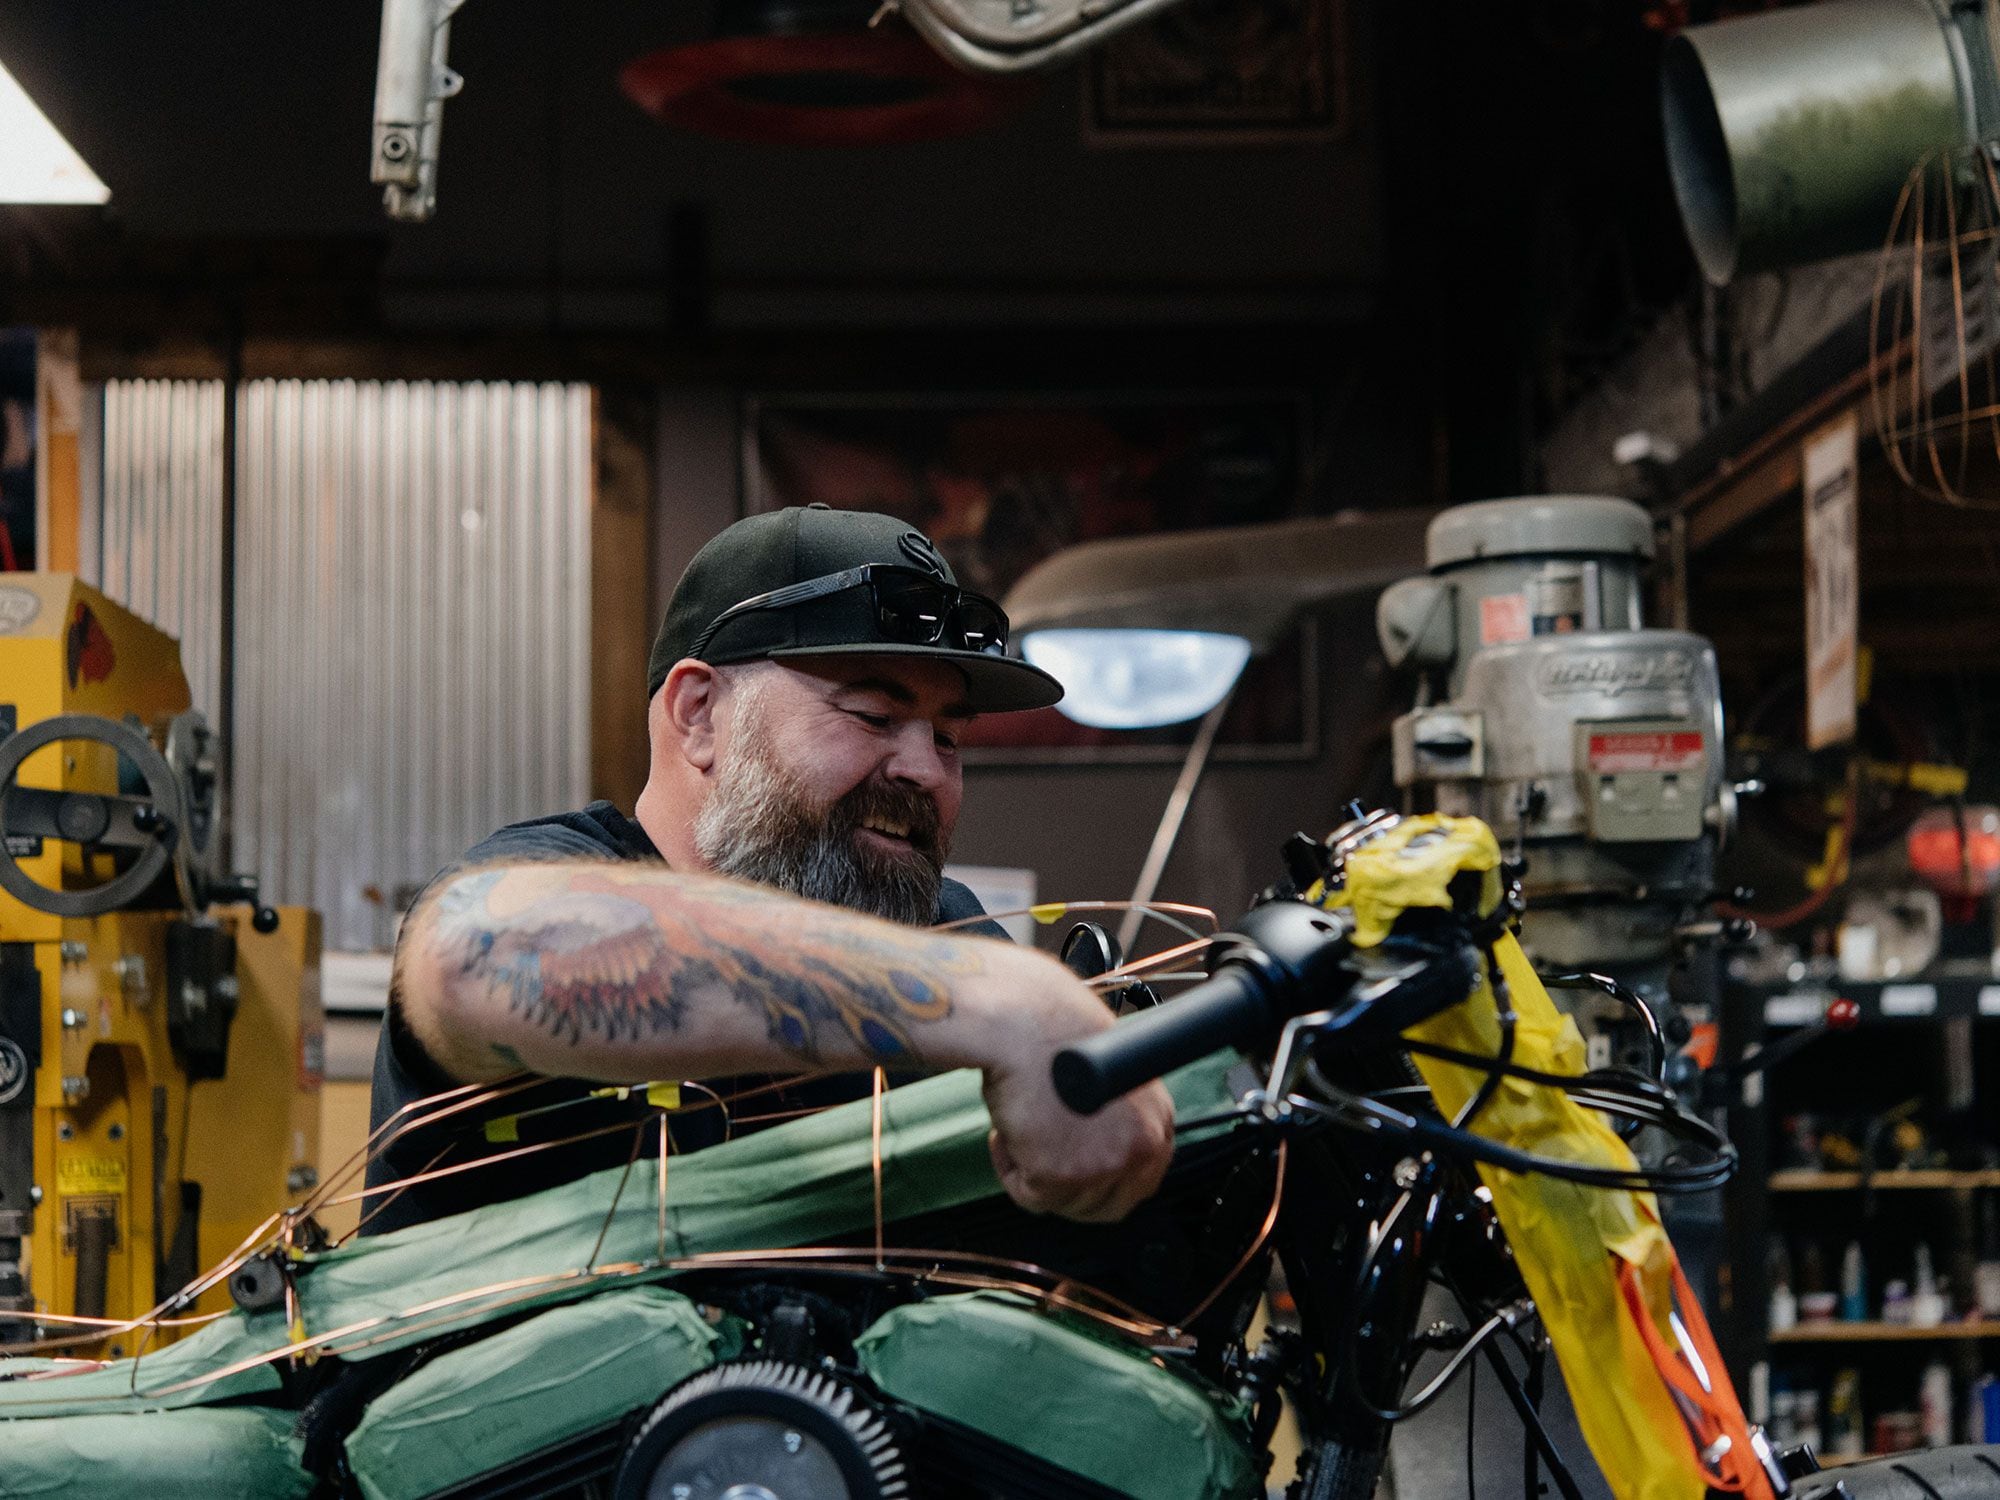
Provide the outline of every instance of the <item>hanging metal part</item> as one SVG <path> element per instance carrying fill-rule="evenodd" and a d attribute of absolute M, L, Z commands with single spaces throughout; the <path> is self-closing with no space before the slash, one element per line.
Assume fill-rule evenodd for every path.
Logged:
<path fill-rule="evenodd" d="M 1740 272 L 1779 267 L 1878 246 L 1911 166 L 1933 151 L 1972 147 L 2000 135 L 2000 106 L 1991 54 L 1988 4 L 1943 0 L 1833 0 L 1688 28 L 1668 42 L 1662 64 L 1662 106 L 1668 161 L 1685 230 L 1705 277 L 1720 286 Z"/>
<path fill-rule="evenodd" d="M 459 92 L 464 80 L 447 66 L 450 21 L 465 0 L 383 0 L 370 175 L 371 181 L 384 185 L 384 206 L 390 218 L 421 222 L 431 217 L 436 203 L 436 182 L 443 104 Z"/>
<path fill-rule="evenodd" d="M 909 22 L 948 59 L 972 72 L 1015 73 L 1037 70 L 1067 60 L 1125 30 L 1164 12 L 1179 0 L 900 0 L 898 7 Z"/>
<path fill-rule="evenodd" d="M 1235 686 L 1200 722 L 1131 896 L 1132 905 L 1122 921 L 1117 937 L 1120 952 L 1131 952 L 1148 903 L 1155 893 L 1190 803 L 1204 771 L 1219 730 L 1235 695 Z"/>

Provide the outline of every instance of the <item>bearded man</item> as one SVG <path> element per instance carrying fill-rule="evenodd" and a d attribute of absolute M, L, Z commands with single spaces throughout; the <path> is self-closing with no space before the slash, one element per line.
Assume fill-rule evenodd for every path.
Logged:
<path fill-rule="evenodd" d="M 404 923 L 374 1076 L 372 1126 L 435 1094 L 524 1072 L 547 1080 L 505 1101 L 508 1129 L 483 1133 L 465 1118 L 399 1135 L 371 1161 L 364 1227 L 371 1233 L 529 1192 L 625 1161 L 644 1102 L 588 1099 L 601 1086 L 662 1079 L 732 1080 L 713 1089 L 740 1092 L 762 1074 L 821 1074 L 814 1082 L 761 1096 L 750 1112 L 777 1115 L 866 1093 L 868 1072 L 981 1068 L 1000 1183 L 1023 1208 L 1090 1220 L 1118 1219 L 1157 1188 L 1172 1150 L 1172 1103 L 1156 1083 L 1087 1118 L 1067 1110 L 1050 1085 L 1054 1052 L 1111 1024 L 1100 998 L 1046 954 L 1010 944 L 990 921 L 981 935 L 936 934 L 928 926 L 984 914 L 972 892 L 941 874 L 963 793 L 958 740 L 975 714 L 1048 706 L 1062 695 L 1055 680 L 1006 654 L 1006 619 L 994 602 L 960 589 L 934 545 L 895 518 L 809 506 L 744 519 L 704 546 L 678 584 L 650 659 L 649 778 L 630 819 L 607 802 L 499 830 L 434 881 Z M 690 1150 L 721 1138 L 720 1110 L 675 1116 L 673 1149 Z M 449 1172 L 480 1157 L 511 1153 L 506 1161 Z M 386 1186 L 429 1171 L 440 1175 L 398 1190 Z"/>

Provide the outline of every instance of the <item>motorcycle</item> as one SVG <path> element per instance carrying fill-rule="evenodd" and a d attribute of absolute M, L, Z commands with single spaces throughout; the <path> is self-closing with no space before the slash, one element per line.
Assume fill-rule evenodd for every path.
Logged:
<path fill-rule="evenodd" d="M 144 1340 L 225 1280 L 239 1306 L 164 1348 L 120 1359 L 0 1360 L 0 1494 L 91 1494 L 142 1483 L 156 1496 L 611 1496 L 618 1500 L 1094 1500 L 1230 1500 L 1262 1494 L 1285 1411 L 1301 1437 L 1290 1500 L 1363 1500 L 1376 1492 L 1390 1433 L 1479 1362 L 1496 1379 L 1529 1439 L 1526 1491 L 1583 1492 L 1537 1410 L 1553 1355 L 1613 1491 L 1620 1496 L 2000 1497 L 2000 1449 L 1946 1448 L 1822 1473 L 1808 1450 L 1776 1453 L 1745 1420 L 1659 1225 L 1655 1194 L 1712 1190 L 1735 1165 L 1732 1148 L 1653 1074 L 1580 1068 L 1581 1043 L 1556 1015 L 1507 930 L 1519 900 L 1490 832 L 1472 820 L 1375 814 L 1335 830 L 1208 949 L 1209 977 L 1057 1057 L 1057 1091 L 1082 1113 L 1161 1076 L 1177 1101 L 1177 1153 L 1162 1190 L 1119 1226 L 1062 1223 L 1021 1214 L 993 1180 L 976 1076 L 949 1075 L 895 1088 L 699 1152 L 628 1164 L 528 1197 L 341 1246 L 329 1246 L 307 1207 L 284 1217 L 126 1335 Z M 441 1095 L 385 1131 L 492 1117 L 505 1087 Z M 1259 1318 L 1276 1270 L 1297 1314 L 1277 1325 Z M 663 1131 L 680 1091 L 642 1084 Z M 1455 1299 L 1459 1317 L 1425 1320 L 1433 1286 Z M 1626 1137 L 1668 1143 L 1661 1162 L 1640 1164 Z"/>

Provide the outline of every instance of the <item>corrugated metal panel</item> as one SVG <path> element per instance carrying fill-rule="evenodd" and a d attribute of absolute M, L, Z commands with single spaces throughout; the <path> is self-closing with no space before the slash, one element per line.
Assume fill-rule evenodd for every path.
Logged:
<path fill-rule="evenodd" d="M 329 947 L 366 949 L 389 942 L 396 898 L 503 823 L 581 804 L 588 787 L 590 392 L 586 385 L 260 382 L 242 387 L 239 412 L 235 860 L 262 875 L 270 898 L 315 905 L 325 912 Z"/>
<path fill-rule="evenodd" d="M 330 948 L 367 949 L 388 944 L 397 897 L 505 822 L 581 804 L 588 789 L 590 390 L 584 385 L 255 382 L 239 390 L 234 860 L 262 878 L 267 899 L 320 907 Z M 221 382 L 113 381 L 102 390 L 100 475 L 86 496 L 85 574 L 114 598 L 179 636 L 195 702 L 216 722 L 219 695 L 223 390 Z"/>
<path fill-rule="evenodd" d="M 94 544 L 80 548 L 83 575 L 129 609 L 178 637 L 194 703 L 214 722 L 219 705 L 222 558 L 221 546 L 223 387 L 219 381 L 112 381 L 104 386 L 101 419 L 102 442 L 97 477 L 86 489 L 84 533 L 95 533 Z"/>

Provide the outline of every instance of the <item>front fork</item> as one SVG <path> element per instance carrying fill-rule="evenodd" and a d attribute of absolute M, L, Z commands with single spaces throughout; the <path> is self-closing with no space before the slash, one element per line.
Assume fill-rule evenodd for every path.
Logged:
<path fill-rule="evenodd" d="M 1293 1275 L 1293 1286 L 1312 1287 L 1319 1295 L 1300 1299 L 1300 1313 L 1309 1337 L 1327 1355 L 1316 1389 L 1321 1442 L 1333 1450 L 1380 1455 L 1385 1447 L 1413 1360 L 1428 1346 L 1421 1327 L 1432 1271 L 1442 1263 L 1481 1282 L 1505 1279 L 1508 1288 L 1474 1284 L 1473 1295 L 1521 1297 L 1511 1266 L 1496 1258 L 1490 1267 L 1477 1264 L 1483 1257 L 1502 1257 L 1504 1245 L 1492 1216 L 1453 1209 L 1453 1192 L 1463 1193 L 1444 1166 L 1425 1156 L 1400 1160 L 1386 1171 L 1363 1175 L 1372 1192 L 1346 1195 L 1358 1222 L 1370 1226 L 1366 1235 L 1353 1237 L 1345 1254 L 1314 1257 L 1305 1246 L 1296 1247 L 1308 1263 L 1317 1259 L 1325 1281 L 1317 1281 L 1309 1270 Z M 1535 1395 L 1491 1342 L 1482 1351 L 1527 1432 L 1530 1465 L 1539 1459 L 1564 1500 L 1577 1500 L 1578 1489 L 1540 1420 Z"/>

